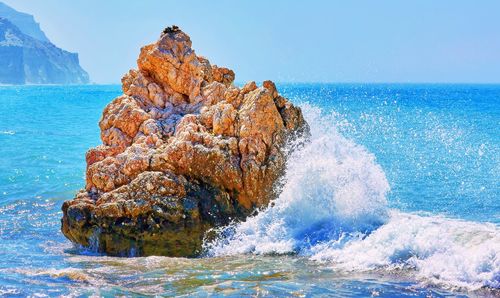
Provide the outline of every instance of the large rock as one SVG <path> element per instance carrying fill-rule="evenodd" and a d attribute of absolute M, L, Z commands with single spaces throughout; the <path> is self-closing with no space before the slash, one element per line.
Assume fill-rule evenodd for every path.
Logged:
<path fill-rule="evenodd" d="M 86 188 L 80 191 L 75 198 L 63 204 L 62 233 L 73 242 L 113 255 L 147 255 L 196 256 L 200 251 L 204 235 L 209 229 L 243 219 L 257 208 L 266 206 L 276 195 L 276 184 L 284 171 L 286 155 L 285 142 L 309 131 L 300 110 L 278 94 L 275 85 L 267 80 L 260 88 L 253 81 L 240 88 L 233 86 L 234 72 L 226 68 L 211 65 L 208 60 L 195 54 L 189 36 L 175 27 L 165 29 L 158 41 L 142 48 L 138 61 L 139 70 L 132 70 L 122 78 L 124 94 L 113 100 L 105 109 L 99 124 L 103 144 L 87 152 Z"/>

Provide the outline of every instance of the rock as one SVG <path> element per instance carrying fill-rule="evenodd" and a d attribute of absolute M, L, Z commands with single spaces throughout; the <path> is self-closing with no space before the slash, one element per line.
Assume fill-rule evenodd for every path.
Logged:
<path fill-rule="evenodd" d="M 142 47 L 138 62 L 139 70 L 132 70 L 122 78 L 123 94 L 111 102 L 104 110 L 100 123 L 102 145 L 89 150 L 87 154 L 86 186 L 74 199 L 63 203 L 62 233 L 75 243 L 112 255 L 158 255 L 194 257 L 200 253 L 203 240 L 209 229 L 244 219 L 258 208 L 265 207 L 278 193 L 277 182 L 284 172 L 286 160 L 285 145 L 291 140 L 308 132 L 308 127 L 299 109 L 279 95 L 274 83 L 267 80 L 261 88 L 253 81 L 240 88 L 233 86 L 235 76 L 232 70 L 210 64 L 208 60 L 195 54 L 189 37 L 177 27 L 169 27 L 163 31 L 158 42 Z"/>
<path fill-rule="evenodd" d="M 40 40 L 24 33 L 8 19 L 4 18 L 0 15 L 0 84 L 85 84 L 89 82 L 88 74 L 83 70 L 79 64 L 78 54 L 65 51 L 55 46 L 47 40 Z M 37 27 L 30 31 L 33 36 L 46 39 L 42 31 L 35 31 Z M 1 7 L 5 6 L 0 2 L 0 13 L 4 12 Z"/>

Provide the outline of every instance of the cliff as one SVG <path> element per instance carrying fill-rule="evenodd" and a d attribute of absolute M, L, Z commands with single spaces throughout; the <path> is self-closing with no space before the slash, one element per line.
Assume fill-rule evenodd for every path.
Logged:
<path fill-rule="evenodd" d="M 25 13 L 19 12 L 12 8 L 1 2 L 0 3 L 0 17 L 6 18 L 13 24 L 22 32 L 27 35 L 33 38 L 43 42 L 50 42 L 43 31 L 41 29 L 39 24 L 35 21 L 33 16 Z"/>
<path fill-rule="evenodd" d="M 87 152 L 86 188 L 78 193 L 75 199 L 63 203 L 62 233 L 72 242 L 113 255 L 147 255 L 196 256 L 200 251 L 203 239 L 209 229 L 227 224 L 234 220 L 243 220 L 257 208 L 265 207 L 278 193 L 277 182 L 285 170 L 286 156 L 285 147 L 288 141 L 309 131 L 300 110 L 279 94 L 273 82 L 267 81 L 260 87 L 253 81 L 240 88 L 233 85 L 235 75 L 232 70 L 211 64 L 207 59 L 195 54 L 189 36 L 174 26 L 165 29 L 158 41 L 142 48 L 138 60 L 138 70 L 132 70 L 122 78 L 123 94 L 107 105 L 99 123 L 103 144 Z"/>
<path fill-rule="evenodd" d="M 80 67 L 77 53 L 71 53 L 63 50 L 50 43 L 36 23 L 32 22 L 22 21 L 26 18 L 16 18 L 17 22 L 23 25 L 28 30 L 30 34 L 25 33 L 10 20 L 4 17 L 2 13 L 6 11 L 4 4 L 0 3 L 0 84 L 85 84 L 89 82 L 88 74 Z M 11 16 L 12 12 L 6 15 Z"/>

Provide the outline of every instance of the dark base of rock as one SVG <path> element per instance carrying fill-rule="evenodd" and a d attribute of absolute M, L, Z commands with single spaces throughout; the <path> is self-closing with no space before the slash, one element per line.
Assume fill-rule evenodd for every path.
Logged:
<path fill-rule="evenodd" d="M 183 177 L 176 176 L 171 173 L 155 172 L 146 172 L 141 174 L 131 183 L 105 195 L 108 202 L 99 205 L 97 200 L 86 192 L 81 192 L 75 200 L 64 202 L 63 207 L 62 232 L 70 240 L 93 250 L 115 256 L 138 256 L 157 255 L 194 257 L 200 254 L 203 240 L 205 233 L 213 227 L 227 225 L 231 220 L 244 218 L 245 212 L 232 205 L 229 194 L 205 183 L 194 180 L 189 181 Z"/>
<path fill-rule="evenodd" d="M 85 240 L 78 243 L 89 243 L 85 247 L 99 253 L 104 253 L 111 256 L 127 257 L 148 256 L 154 255 L 159 256 L 182 257 L 195 257 L 200 255 L 203 240 L 203 236 L 210 227 L 209 225 L 201 225 L 190 228 L 184 228 L 177 230 L 171 230 L 159 228 L 153 229 L 149 229 L 140 233 L 135 232 L 131 235 L 119 228 L 111 229 L 104 231 L 98 228 L 89 231 L 83 236 Z"/>

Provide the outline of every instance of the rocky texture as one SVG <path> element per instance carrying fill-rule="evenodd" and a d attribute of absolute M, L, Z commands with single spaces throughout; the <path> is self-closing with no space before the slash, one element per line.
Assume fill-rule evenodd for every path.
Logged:
<path fill-rule="evenodd" d="M 34 21 L 32 16 L 18 12 L 0 2 L 0 84 L 85 84 L 89 82 L 88 74 L 80 67 L 77 53 L 68 52 L 61 49 L 52 44 Z"/>
<path fill-rule="evenodd" d="M 87 152 L 86 188 L 78 193 L 75 199 L 63 203 L 62 233 L 73 242 L 113 255 L 149 255 L 196 256 L 200 251 L 203 239 L 208 229 L 243 219 L 259 207 L 265 207 L 276 195 L 275 184 L 284 171 L 286 155 L 284 148 L 287 141 L 309 131 L 300 110 L 278 94 L 275 85 L 267 80 L 260 88 L 253 81 L 240 88 L 233 86 L 235 75 L 232 70 L 210 64 L 208 60 L 195 54 L 188 36 L 175 26 L 165 29 L 157 42 L 142 48 L 138 60 L 138 70 L 132 70 L 122 78 L 124 94 L 115 99 L 105 108 L 99 124 L 103 144 Z"/>

